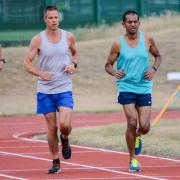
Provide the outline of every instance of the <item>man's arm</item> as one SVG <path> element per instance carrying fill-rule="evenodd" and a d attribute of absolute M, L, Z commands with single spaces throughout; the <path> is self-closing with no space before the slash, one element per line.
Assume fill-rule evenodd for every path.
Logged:
<path fill-rule="evenodd" d="M 149 51 L 153 56 L 155 60 L 151 69 L 145 73 L 145 78 L 151 80 L 153 79 L 155 73 L 158 69 L 161 63 L 161 56 L 158 48 L 157 47 L 153 38 L 149 38 L 148 40 L 149 44 Z"/>
<path fill-rule="evenodd" d="M 159 50 L 156 45 L 154 40 L 151 38 L 149 39 L 150 45 L 150 50 L 149 48 L 150 53 L 154 56 L 155 60 L 153 66 L 155 68 L 156 72 L 161 63 L 161 56 Z"/>
<path fill-rule="evenodd" d="M 112 76 L 114 76 L 118 79 L 121 79 L 125 74 L 124 70 L 116 71 L 115 70 L 113 67 L 113 66 L 116 61 L 118 56 L 119 56 L 120 52 L 120 46 L 119 39 L 117 39 L 113 44 L 110 51 L 106 64 L 105 63 L 105 68 L 106 72 Z"/>
<path fill-rule="evenodd" d="M 78 58 L 79 58 L 76 45 L 76 41 L 74 35 L 72 33 L 68 32 L 68 37 L 69 49 L 71 53 L 72 63 L 67 66 L 66 65 L 65 71 L 71 73 L 71 74 L 75 72 L 75 70 L 77 67 L 78 62 Z"/>
<path fill-rule="evenodd" d="M 43 78 L 41 79 L 47 80 L 54 75 L 52 72 L 45 72 L 41 71 L 37 68 L 34 66 L 33 61 L 38 53 L 41 41 L 40 36 L 38 35 L 36 36 L 32 39 L 26 56 L 24 62 L 24 66 L 26 70 L 30 73 L 34 75 Z"/>

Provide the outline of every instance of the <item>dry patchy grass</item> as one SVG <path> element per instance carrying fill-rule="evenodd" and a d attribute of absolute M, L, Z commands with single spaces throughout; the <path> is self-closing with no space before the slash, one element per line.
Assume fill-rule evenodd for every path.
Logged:
<path fill-rule="evenodd" d="M 128 152 L 126 144 L 125 135 L 126 124 L 114 124 L 112 125 L 96 127 L 85 127 L 77 128 L 72 131 L 71 138 L 71 142 L 74 144 L 82 145 L 92 147 L 103 148 L 112 150 L 116 150 L 126 152 Z M 163 122 L 163 119 L 159 124 L 151 129 L 150 133 L 144 136 L 142 136 L 143 148 L 142 152 L 143 154 L 163 156 L 164 157 L 170 157 L 179 159 L 180 158 L 180 154 L 179 149 L 180 149 L 179 138 L 179 128 L 180 122 L 179 120 L 173 121 Z"/>
<path fill-rule="evenodd" d="M 116 111 L 122 108 L 116 104 L 116 91 L 114 81 L 114 79 L 105 73 L 104 66 L 112 43 L 123 31 L 120 23 L 110 27 L 105 26 L 98 29 L 84 29 L 85 34 L 81 34 L 82 39 L 87 41 L 78 41 L 77 44 L 80 57 L 78 69 L 77 73 L 73 76 L 74 84 L 75 107 L 75 111 L 97 112 L 100 111 Z M 179 57 L 180 41 L 179 35 L 180 33 L 180 16 L 166 16 L 168 17 L 154 18 L 148 18 L 142 21 L 142 29 L 146 31 L 149 35 L 153 36 L 156 41 L 162 55 L 162 64 L 154 80 L 153 109 L 161 109 L 164 105 L 170 95 L 172 94 L 179 82 L 169 82 L 166 77 L 167 73 L 173 71 L 179 71 L 180 63 Z M 23 60 L 27 51 L 27 47 L 16 47 L 12 48 L 7 48 L 3 51 L 8 62 L 1 73 L 0 90 L 0 99 L 1 103 L 0 112 L 2 114 L 30 114 L 35 113 L 36 107 L 36 99 L 35 95 L 36 87 L 36 78 L 28 74 L 23 67 Z M 77 29 L 76 33 L 79 33 Z M 98 34 L 99 40 L 97 37 Z"/>

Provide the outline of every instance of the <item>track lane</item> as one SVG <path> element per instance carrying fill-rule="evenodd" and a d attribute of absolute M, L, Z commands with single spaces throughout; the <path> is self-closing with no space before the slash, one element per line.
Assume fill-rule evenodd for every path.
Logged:
<path fill-rule="evenodd" d="M 127 170 L 128 155 L 125 153 L 85 147 L 73 146 L 73 155 L 71 160 L 65 161 L 62 160 L 62 173 L 55 175 L 51 175 L 47 174 L 47 170 L 51 164 L 51 157 L 46 143 L 37 141 L 28 141 L 24 138 L 39 132 L 45 132 L 46 124 L 41 116 L 32 116 L 28 117 L 24 116 L 14 117 L 0 117 L 0 162 L 4 162 L 0 164 L 0 174 L 13 177 L 29 179 L 75 179 L 106 179 L 146 179 L 170 179 L 175 180 L 180 179 L 180 164 L 179 160 L 163 159 L 155 157 L 140 156 L 139 159 L 143 170 L 139 173 L 129 173 Z M 89 126 L 93 126 L 123 122 L 125 118 L 122 113 L 107 113 L 105 114 L 78 114 L 73 116 L 73 127 Z M 0 180 L 5 178 L 0 175 Z M 7 176 L 6 179 L 10 179 Z"/>

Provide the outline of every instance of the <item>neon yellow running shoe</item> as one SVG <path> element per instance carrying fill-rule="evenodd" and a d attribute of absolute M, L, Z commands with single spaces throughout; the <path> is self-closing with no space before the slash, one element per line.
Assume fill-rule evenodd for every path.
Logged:
<path fill-rule="evenodd" d="M 138 161 L 134 158 L 132 158 L 129 164 L 129 171 L 131 172 L 140 171 L 140 166 Z"/>
<path fill-rule="evenodd" d="M 135 155 L 139 155 L 141 153 L 142 149 L 142 143 L 141 136 L 137 136 L 136 138 L 135 145 Z"/>

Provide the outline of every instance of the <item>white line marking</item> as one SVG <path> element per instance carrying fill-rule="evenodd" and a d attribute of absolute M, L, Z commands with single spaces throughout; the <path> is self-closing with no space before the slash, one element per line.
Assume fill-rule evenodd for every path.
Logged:
<path fill-rule="evenodd" d="M 77 166 L 84 167 L 91 169 L 97 169 L 102 171 L 114 173 L 127 175 L 137 177 L 150 179 L 159 180 L 168 180 L 166 179 L 160 178 L 148 176 L 138 174 L 134 174 L 120 171 L 112 170 L 100 167 L 93 166 L 80 164 L 67 162 L 61 161 L 61 162 L 65 164 Z M 9 155 L 21 157 L 26 158 L 39 160 L 48 161 L 52 162 L 51 161 L 53 160 L 43 158 L 30 156 L 24 155 L 13 153 L 6 152 L 0 151 L 0 153 L 4 154 L 8 154 Z"/>
<path fill-rule="evenodd" d="M 37 172 L 41 171 L 45 171 L 48 169 L 43 168 L 39 169 L 35 168 L 37 169 L 4 169 L 0 171 L 3 172 L 24 172 L 37 171 Z M 87 170 L 90 168 L 82 167 L 63 167 L 63 171 L 64 169 L 69 170 Z M 117 170 L 115 169 L 127 170 L 127 167 L 124 167 L 120 166 L 122 167 L 116 166 L 117 167 L 113 166 L 115 167 L 111 166 L 112 167 L 108 166 L 103 166 L 102 168 L 110 169 L 114 170 L 112 169 Z M 158 168 L 165 167 L 178 167 L 176 166 L 144 166 L 142 167 L 147 167 L 151 168 L 154 167 Z M 180 176 L 162 176 L 165 177 L 180 177 Z"/>
<path fill-rule="evenodd" d="M 30 146 L 32 147 L 28 146 L 8 146 L 0 147 L 0 149 L 8 148 L 11 149 L 18 149 L 25 148 L 23 149 L 30 148 L 35 148 L 48 147 L 44 145 L 45 146 Z"/>
<path fill-rule="evenodd" d="M 69 180 L 105 180 L 114 179 L 118 180 L 119 179 L 124 179 L 122 180 L 127 179 L 136 179 L 137 178 L 138 180 L 141 178 L 137 177 L 125 177 L 120 176 L 122 177 L 116 176 L 118 177 L 112 177 L 108 178 L 110 177 L 106 178 L 96 178 L 92 177 L 84 178 L 68 178 L 68 179 Z M 59 180 L 59 179 L 55 179 L 53 178 L 53 180 Z M 64 179 L 61 179 L 62 180 L 67 180 L 67 178 L 66 179 L 62 178 Z M 52 180 L 52 179 L 45 179 L 48 180 Z"/>
<path fill-rule="evenodd" d="M 72 147 L 76 147 L 85 149 L 89 149 L 102 151 L 107 152 L 120 154 L 124 154 L 128 155 L 128 153 L 124 152 L 120 152 L 116 151 L 103 149 L 99 148 L 95 148 L 89 147 L 84 146 L 72 145 Z M 172 161 L 180 163 L 180 160 L 168 158 L 160 157 L 156 156 L 144 155 L 139 155 L 139 156 L 152 158 L 153 159 L 160 159 L 165 160 Z M 46 142 L 45 140 L 44 142 Z"/>
<path fill-rule="evenodd" d="M 128 153 L 124 152 L 115 151 L 111 150 L 108 150 L 100 148 L 96 148 L 83 146 L 75 145 L 70 145 L 73 147 L 79 148 L 92 150 L 99 151 L 107 152 L 112 153 L 123 154 L 128 155 Z M 47 141 L 38 140 L 34 139 L 24 138 L 18 137 L 27 133 L 23 133 L 19 134 L 16 134 L 12 136 L 16 139 L 20 139 L 24 141 L 36 142 L 40 142 L 47 143 Z M 140 155 L 138 156 L 146 157 L 154 159 L 158 159 L 172 161 L 179 163 L 180 163 L 180 160 L 169 158 L 155 156 L 145 155 Z"/>
<path fill-rule="evenodd" d="M 16 176 L 11 176 L 3 174 L 0 174 L 0 177 L 4 177 L 12 179 L 21 180 L 28 180 L 24 178 L 14 177 Z"/>

